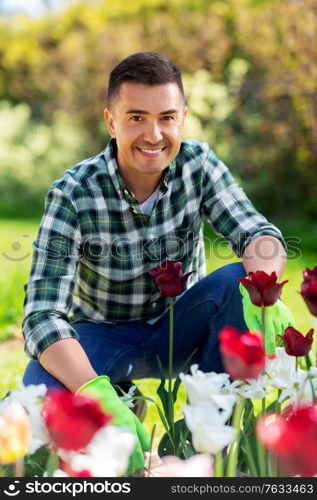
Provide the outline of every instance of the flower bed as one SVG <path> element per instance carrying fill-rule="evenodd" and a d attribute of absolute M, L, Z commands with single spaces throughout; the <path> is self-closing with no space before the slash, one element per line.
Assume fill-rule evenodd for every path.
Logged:
<path fill-rule="evenodd" d="M 312 350 L 314 330 L 310 329 L 305 336 L 291 325 L 275 339 L 265 325 L 265 309 L 270 307 L 278 300 L 284 283 L 278 284 L 275 276 L 260 272 L 250 273 L 246 280 L 242 280 L 256 306 L 261 308 L 262 325 L 259 331 L 239 332 L 228 326 L 220 334 L 220 347 L 227 373 L 202 373 L 196 364 L 180 373 L 176 380 L 172 381 L 173 337 L 173 297 L 181 292 L 187 276 L 182 274 L 181 266 L 172 263 L 167 266 L 165 275 L 159 268 L 151 274 L 163 293 L 170 297 L 170 345 L 169 374 L 167 382 L 162 374 L 158 392 L 162 405 L 156 407 L 166 431 L 157 449 L 147 453 L 145 468 L 140 474 L 145 476 L 186 477 L 234 477 L 240 475 L 259 477 L 298 476 L 317 476 L 317 379 L 316 352 Z M 112 425 L 112 416 L 105 413 L 97 401 L 89 397 L 59 390 L 48 391 L 44 385 L 26 387 L 13 391 L 0 404 L 0 475 L 31 476 L 116 477 L 129 475 L 129 463 L 136 439 L 129 429 Z M 305 269 L 301 292 L 311 314 L 317 317 L 317 265 L 313 270 Z M 174 405 L 181 381 L 185 386 L 188 403 L 183 407 L 184 419 L 174 422 Z M 130 407 L 134 396 L 131 392 L 122 398 Z"/>

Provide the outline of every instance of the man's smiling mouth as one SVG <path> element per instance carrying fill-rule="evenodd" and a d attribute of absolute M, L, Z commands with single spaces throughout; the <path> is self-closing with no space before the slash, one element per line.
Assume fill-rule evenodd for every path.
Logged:
<path fill-rule="evenodd" d="M 137 149 L 141 152 L 148 155 L 152 155 L 154 156 L 159 154 L 166 148 L 164 147 L 154 149 L 142 148 L 138 147 Z"/>

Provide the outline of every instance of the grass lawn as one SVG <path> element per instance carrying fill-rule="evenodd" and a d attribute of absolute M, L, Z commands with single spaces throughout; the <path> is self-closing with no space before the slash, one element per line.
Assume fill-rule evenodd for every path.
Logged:
<path fill-rule="evenodd" d="M 1 220 L 0 225 L 0 353 L 0 398 L 4 396 L 7 391 L 17 386 L 17 377 L 21 377 L 28 360 L 24 354 L 22 347 L 7 348 L 1 347 L 1 342 L 14 337 L 21 338 L 21 329 L 22 309 L 24 293 L 23 287 L 27 280 L 31 262 L 31 244 L 35 237 L 39 221 Z M 303 244 L 301 255 L 288 261 L 284 279 L 288 279 L 289 283 L 284 287 L 283 300 L 293 312 L 299 330 L 306 333 L 312 325 L 312 317 L 309 313 L 302 298 L 298 293 L 302 279 L 302 270 L 306 267 L 314 267 L 317 263 L 317 254 L 313 247 Z M 214 244 L 214 239 L 208 231 L 207 235 L 211 242 L 207 249 L 207 271 L 209 272 L 221 266 L 238 260 L 226 246 Z M 149 403 L 145 424 L 150 433 L 154 424 L 156 425 L 155 440 L 156 446 L 163 429 L 154 404 Z M 156 391 L 159 381 L 152 379 L 137 381 L 140 385 L 140 390 L 147 396 L 156 398 Z M 181 409 L 185 401 L 185 394 L 183 388 L 181 387 L 176 408 L 176 418 L 183 418 Z M 303 242 L 310 242 L 308 228 L 302 238 Z"/>

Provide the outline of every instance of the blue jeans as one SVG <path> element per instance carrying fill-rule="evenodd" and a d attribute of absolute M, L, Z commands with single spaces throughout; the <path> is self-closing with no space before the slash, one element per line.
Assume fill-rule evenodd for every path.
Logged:
<path fill-rule="evenodd" d="M 243 317 L 242 302 L 239 290 L 239 279 L 246 275 L 241 263 L 233 263 L 220 268 L 199 281 L 181 296 L 174 306 L 174 351 L 173 360 L 174 376 L 179 373 L 188 357 L 195 351 L 189 364 L 197 363 L 202 371 L 224 372 L 219 348 L 218 335 L 223 327 L 230 325 L 243 331 L 247 329 Z M 143 320 L 107 324 L 87 321 L 79 321 L 72 324 L 79 336 L 79 341 L 86 353 L 97 375 L 108 375 L 112 383 L 144 378 L 160 378 L 157 359 L 159 357 L 166 374 L 168 363 L 169 329 L 169 310 L 152 326 Z M 23 381 L 25 385 L 44 383 L 48 386 L 63 387 L 61 383 L 47 372 L 37 360 L 31 360 L 26 369 Z"/>

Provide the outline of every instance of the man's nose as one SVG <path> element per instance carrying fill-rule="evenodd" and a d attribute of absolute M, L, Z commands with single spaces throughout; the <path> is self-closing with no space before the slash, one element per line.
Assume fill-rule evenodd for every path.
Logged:
<path fill-rule="evenodd" d="M 149 143 L 153 144 L 157 144 L 159 142 L 163 139 L 163 136 L 161 131 L 160 124 L 155 121 L 151 122 L 148 122 L 144 131 L 144 140 Z"/>

